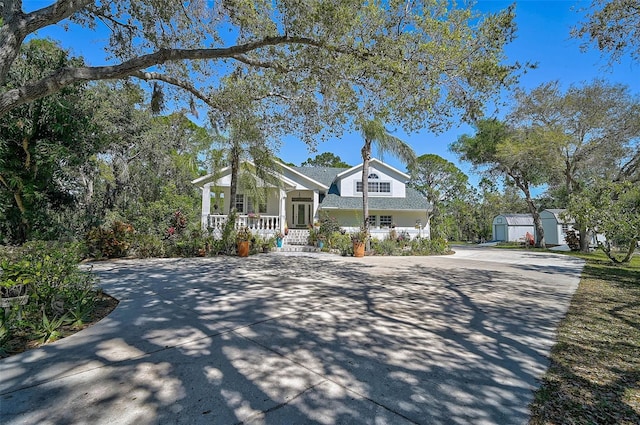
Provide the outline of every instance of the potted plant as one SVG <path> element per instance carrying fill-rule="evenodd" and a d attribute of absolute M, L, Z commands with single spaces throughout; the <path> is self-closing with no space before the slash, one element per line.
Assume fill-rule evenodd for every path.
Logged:
<path fill-rule="evenodd" d="M 277 247 L 280 248 L 283 246 L 283 239 L 284 241 L 285 234 L 280 231 L 278 231 L 275 233 L 276 243 Z"/>
<path fill-rule="evenodd" d="M 270 237 L 263 241 L 262 246 L 262 252 L 265 253 L 269 253 L 276 243 L 276 239 L 274 237 Z"/>
<path fill-rule="evenodd" d="M 317 237 L 317 247 L 321 249 L 323 249 L 325 244 L 326 236 L 322 234 L 318 234 Z"/>
<path fill-rule="evenodd" d="M 307 242 L 309 246 L 315 246 L 317 242 L 318 232 L 312 227 L 310 227 L 309 234 Z"/>
<path fill-rule="evenodd" d="M 248 257 L 250 248 L 250 243 L 253 238 L 251 231 L 246 227 L 244 227 L 237 231 L 236 238 L 237 250 L 238 256 L 243 257 Z"/>
<path fill-rule="evenodd" d="M 354 257 L 364 257 L 365 245 L 366 241 L 369 236 L 368 232 L 364 229 L 361 228 L 358 232 L 353 233 L 350 235 L 353 246 Z"/>

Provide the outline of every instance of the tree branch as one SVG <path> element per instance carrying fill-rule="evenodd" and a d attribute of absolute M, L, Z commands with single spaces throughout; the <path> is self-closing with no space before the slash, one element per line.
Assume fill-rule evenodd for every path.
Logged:
<path fill-rule="evenodd" d="M 131 76 L 145 81 L 155 80 L 164 82 L 183 89 L 187 91 L 202 101 L 209 106 L 215 109 L 220 109 L 218 105 L 213 102 L 211 98 L 203 93 L 190 83 L 186 81 L 160 73 L 154 72 L 137 71 L 131 74 Z"/>
<path fill-rule="evenodd" d="M 24 27 L 23 31 L 29 34 L 38 30 L 44 27 L 58 22 L 69 17 L 94 1 L 92 0 L 59 0 L 49 6 L 32 12 L 24 16 Z"/>
<path fill-rule="evenodd" d="M 280 72 L 286 72 L 291 71 L 291 69 L 274 62 L 267 62 L 255 60 L 250 58 L 245 55 L 236 55 L 232 57 L 238 61 L 248 65 L 257 67 L 262 68 L 271 68 L 276 70 Z"/>
<path fill-rule="evenodd" d="M 77 83 L 96 80 L 117 79 L 132 76 L 141 70 L 155 65 L 184 60 L 195 60 L 232 58 L 268 46 L 274 46 L 286 44 L 301 44 L 315 47 L 330 48 L 311 38 L 289 36 L 265 37 L 257 41 L 224 48 L 198 49 L 162 49 L 150 54 L 137 57 L 114 66 L 63 68 L 51 75 L 40 80 L 0 94 L 0 116 L 20 105 L 52 94 L 67 86 Z"/>
<path fill-rule="evenodd" d="M 4 83 L 10 68 L 18 54 L 21 46 L 26 36 L 42 28 L 60 21 L 70 16 L 88 5 L 93 0 L 60 0 L 49 6 L 26 14 L 22 13 L 22 2 L 18 0 L 0 0 L 0 16 L 3 21 L 0 27 L 0 69 L 0 85 Z"/>

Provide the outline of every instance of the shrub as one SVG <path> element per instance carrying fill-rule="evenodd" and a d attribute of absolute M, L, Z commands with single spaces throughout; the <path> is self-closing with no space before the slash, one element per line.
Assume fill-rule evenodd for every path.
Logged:
<path fill-rule="evenodd" d="M 399 248 L 398 243 L 394 240 L 388 239 L 382 240 L 372 239 L 371 250 L 377 255 L 396 255 Z"/>
<path fill-rule="evenodd" d="M 88 233 L 86 238 L 87 246 L 89 250 L 89 254 L 97 258 L 118 258 L 126 256 L 133 241 L 134 229 L 130 224 L 124 223 L 116 220 L 109 228 L 99 227 L 92 228 Z"/>
<path fill-rule="evenodd" d="M 176 234 L 166 240 L 165 249 L 167 256 L 174 257 L 190 257 L 210 255 L 213 251 L 215 246 L 215 242 L 212 237 L 207 235 L 200 230 L 192 229 L 192 230 Z"/>
<path fill-rule="evenodd" d="M 350 235 L 342 233 L 338 231 L 332 233 L 329 239 L 327 244 L 330 249 L 334 249 L 339 251 L 342 256 L 347 256 L 353 254 L 353 244 Z"/>
<path fill-rule="evenodd" d="M 329 236 L 336 232 L 340 232 L 340 227 L 336 219 L 325 214 L 319 220 L 320 225 L 318 230 L 320 234 L 328 237 Z"/>
<path fill-rule="evenodd" d="M 579 251 L 580 249 L 580 241 L 577 232 L 573 229 L 571 229 L 566 232 L 566 235 L 565 239 L 567 243 L 567 244 L 572 251 Z"/>
<path fill-rule="evenodd" d="M 157 236 L 148 234 L 136 234 L 134 238 L 132 249 L 135 255 L 140 258 L 157 258 L 165 256 L 165 246 L 161 238 Z"/>
<path fill-rule="evenodd" d="M 213 241 L 212 242 L 212 253 L 226 255 L 234 255 L 236 250 L 236 239 L 237 233 L 235 229 L 235 225 L 237 217 L 237 213 L 232 212 L 229 216 L 222 230 L 221 237 Z"/>
<path fill-rule="evenodd" d="M 447 254 L 451 252 L 448 244 L 446 240 L 442 238 L 426 239 L 428 238 L 416 238 L 411 241 L 411 249 L 410 253 L 413 255 L 440 255 Z"/>
<path fill-rule="evenodd" d="M 98 293 L 95 287 L 95 278 L 90 272 L 81 270 L 77 267 L 83 251 L 81 244 L 59 244 L 34 241 L 13 250 L 0 252 L 0 281 L 4 287 L 11 281 L 20 281 L 27 287 L 26 292 L 29 296 L 27 305 L 21 306 L 13 306 L 7 313 L 3 311 L 0 317 L 0 350 L 7 350 L 7 345 L 13 334 L 30 334 L 45 342 L 61 336 L 59 330 L 62 325 L 74 322 L 77 326 L 91 314 L 98 299 Z M 18 320 L 18 310 L 21 310 L 22 319 Z"/>

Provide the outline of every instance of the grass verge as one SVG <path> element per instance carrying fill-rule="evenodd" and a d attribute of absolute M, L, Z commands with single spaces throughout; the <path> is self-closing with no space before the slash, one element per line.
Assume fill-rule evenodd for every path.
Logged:
<path fill-rule="evenodd" d="M 587 260 L 579 287 L 571 302 L 568 313 L 558 329 L 557 342 L 551 352 L 550 366 L 531 406 L 532 415 L 530 425 L 553 424 L 640 424 L 640 257 L 636 256 L 630 264 L 625 266 L 615 266 L 610 264 L 602 252 L 590 254 L 568 254 L 582 257 Z"/>

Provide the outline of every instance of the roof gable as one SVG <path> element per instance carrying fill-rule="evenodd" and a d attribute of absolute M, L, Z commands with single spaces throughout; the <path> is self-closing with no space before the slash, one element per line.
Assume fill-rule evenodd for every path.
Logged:
<path fill-rule="evenodd" d="M 310 167 L 293 167 L 291 168 L 308 177 L 329 187 L 333 184 L 338 174 L 346 170 L 346 168 L 330 167 L 318 167 L 312 166 Z"/>
<path fill-rule="evenodd" d="M 534 222 L 533 218 L 531 214 L 501 214 L 495 217 L 505 217 L 506 224 L 514 226 L 533 226 Z"/>
<path fill-rule="evenodd" d="M 373 157 L 369 162 L 369 166 L 374 168 L 383 169 L 387 171 L 389 175 L 396 179 L 396 180 L 404 182 L 410 178 L 409 174 L 404 173 L 389 165 Z M 348 176 L 360 171 L 361 172 L 363 166 L 363 162 L 353 167 L 345 170 L 336 176 L 336 178 L 341 179 Z"/>
<path fill-rule="evenodd" d="M 310 183 L 311 186 L 322 190 L 329 190 L 330 183 L 327 184 L 321 181 L 315 180 L 317 179 L 313 178 L 318 176 L 311 176 L 301 171 L 304 167 L 291 167 L 281 163 L 278 165 L 283 168 L 284 173 L 288 171 L 291 179 L 296 181 L 300 180 L 304 180 L 308 184 Z M 316 168 L 314 167 L 308 167 L 311 168 Z"/>
<path fill-rule="evenodd" d="M 571 217 L 566 217 L 566 219 L 563 219 L 562 216 L 566 211 L 566 209 L 546 209 L 541 212 L 542 213 L 546 212 L 549 213 L 558 223 L 569 224 L 573 223 L 576 221 Z"/>
<path fill-rule="evenodd" d="M 232 167 L 228 166 L 223 168 L 216 173 L 211 173 L 193 180 L 192 179 L 191 183 L 199 187 L 203 187 L 208 184 L 218 182 L 231 175 L 231 168 Z M 284 186 L 291 187 L 295 187 L 297 183 L 288 178 L 280 173 L 274 171 L 275 177 L 282 182 Z M 255 170 L 255 166 L 252 161 L 244 160 L 242 162 L 242 166 L 248 167 L 251 170 Z M 252 171 L 250 171 L 255 177 L 259 179 Z"/>

